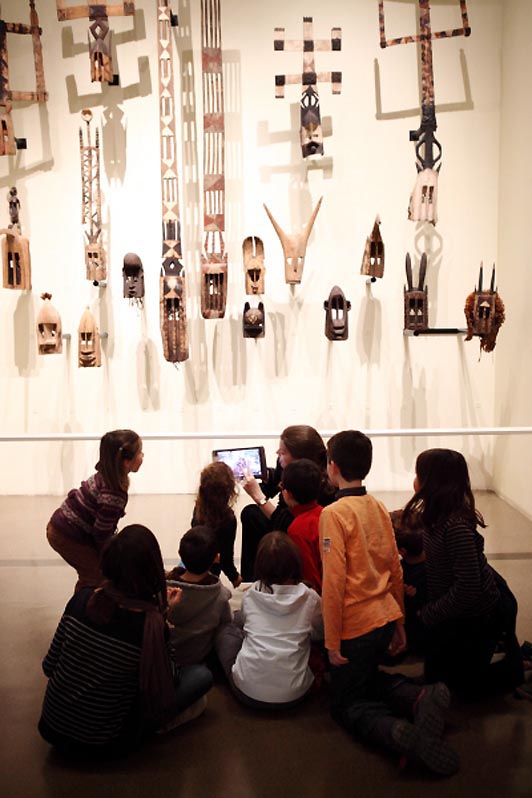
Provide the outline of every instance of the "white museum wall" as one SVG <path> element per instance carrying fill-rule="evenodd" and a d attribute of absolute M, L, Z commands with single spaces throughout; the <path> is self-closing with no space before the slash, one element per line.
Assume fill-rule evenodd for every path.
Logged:
<path fill-rule="evenodd" d="M 419 46 L 412 44 L 380 50 L 377 0 L 260 2 L 221 0 L 226 124 L 226 243 L 229 256 L 229 285 L 226 318 L 214 322 L 200 318 L 199 280 L 202 227 L 202 140 L 200 3 L 173 2 L 181 23 L 175 34 L 180 56 L 175 85 L 180 97 L 182 233 L 187 280 L 190 359 L 178 367 L 164 361 L 159 329 L 159 284 L 161 228 L 156 0 L 137 0 L 135 18 L 113 18 L 115 68 L 120 74 L 120 87 L 90 84 L 86 20 L 58 23 L 55 0 L 38 0 L 49 101 L 44 105 L 18 104 L 13 112 L 16 135 L 28 138 L 28 150 L 0 159 L 0 226 L 8 221 L 7 190 L 16 184 L 21 202 L 21 224 L 32 245 L 32 292 L 0 291 L 0 436 L 57 433 L 102 434 L 108 429 L 128 426 L 143 434 L 249 431 L 254 441 L 261 431 L 275 433 L 290 423 L 308 423 L 324 431 L 356 426 L 366 430 L 492 426 L 495 418 L 495 366 L 505 336 L 517 338 L 518 320 L 503 289 L 512 278 L 513 261 L 500 257 L 498 277 L 509 315 L 495 354 L 479 356 L 478 340 L 465 343 L 462 336 L 403 337 L 404 254 L 410 250 L 417 271 L 421 251 L 428 251 L 429 325 L 464 327 L 463 302 L 477 280 L 480 261 L 489 264 L 498 257 L 502 2 L 468 0 L 472 35 L 433 42 L 438 131 L 443 150 L 437 227 L 407 222 L 406 209 L 416 175 L 414 149 L 407 134 L 420 123 Z M 299 86 L 287 86 L 285 99 L 274 99 L 274 74 L 301 71 L 301 53 L 273 52 L 273 28 L 285 25 L 287 39 L 302 38 L 302 16 L 314 16 L 314 37 L 327 38 L 333 25 L 342 27 L 342 52 L 316 52 L 316 71 L 342 70 L 342 94 L 333 96 L 327 84 L 319 85 L 322 118 L 326 131 L 324 158 L 302 161 L 299 144 Z M 63 493 L 91 472 L 98 448 L 95 442 L 0 443 L 4 460 L 1 493 Z M 81 182 L 78 133 L 82 109 L 89 107 L 102 128 L 103 218 L 109 256 L 108 286 L 98 289 L 85 279 L 81 217 Z M 492 488 L 493 438 L 389 438 L 375 438 L 375 465 L 368 484 L 378 490 L 409 489 L 416 452 L 430 445 L 455 446 L 470 459 L 475 487 Z M 218 440 L 199 442 L 147 441 L 144 467 L 133 479 L 132 490 L 145 493 L 194 491 L 199 470 Z M 245 297 L 241 246 L 251 233 L 264 239 L 266 268 L 266 338 L 243 340 L 241 316 Z M 264 201 L 287 232 L 303 227 L 320 196 L 324 198 L 308 246 L 302 285 L 285 285 L 282 248 L 262 206 Z M 34 325 L 42 291 L 50 291 L 71 339 L 60 356 L 38 357 Z M 109 338 L 103 341 L 101 369 L 77 368 L 77 325 L 88 304 Z M 323 302 L 336 283 L 351 302 L 348 341 L 332 343 L 325 338 Z M 364 245 L 378 212 L 387 255 L 384 278 L 369 286 L 359 272 Z M 122 297 L 122 260 L 129 250 L 141 256 L 145 268 L 146 300 L 141 312 Z M 27 86 L 33 60 L 28 42 L 8 37 L 11 86 Z M 416 32 L 414 5 L 386 1 L 387 37 Z M 434 30 L 460 26 L 459 4 L 432 2 Z M 21 0 L 2 0 L 2 15 L 5 20 L 26 21 Z M 267 451 L 272 462 L 277 443 L 268 438 Z"/>
<path fill-rule="evenodd" d="M 497 348 L 495 391 L 496 423 L 505 426 L 530 425 L 532 386 L 530 312 L 530 301 L 527 289 L 530 279 L 530 259 L 532 248 L 532 231 L 530 223 L 530 212 L 532 205 L 532 166 L 530 158 L 530 132 L 532 128 L 532 88 L 524 77 L 530 73 L 528 34 L 531 28 L 532 9 L 528 0 L 513 0 L 505 4 L 503 31 L 501 155 L 501 171 L 499 209 L 499 292 L 506 306 L 507 320 Z M 498 438 L 495 448 L 493 468 L 494 486 L 498 493 L 532 518 L 532 494 L 530 488 L 530 476 L 532 472 L 532 439 L 528 436 Z"/>

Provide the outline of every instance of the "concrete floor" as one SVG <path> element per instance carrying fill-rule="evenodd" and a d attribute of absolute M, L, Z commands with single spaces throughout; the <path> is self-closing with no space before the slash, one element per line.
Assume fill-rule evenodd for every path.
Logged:
<path fill-rule="evenodd" d="M 412 796 L 426 789 L 433 796 L 503 796 L 510 798 L 532 797 L 532 703 L 510 695 L 469 706 L 453 705 L 448 736 L 462 758 L 462 770 L 451 780 L 439 781 L 413 770 L 399 771 L 396 759 L 357 744 L 328 718 L 326 692 L 317 693 L 295 710 L 277 714 L 257 714 L 238 705 L 220 681 L 209 694 L 207 711 L 201 718 L 153 743 L 126 761 L 88 766 L 64 762 L 39 736 L 36 729 L 45 683 L 40 664 L 75 581 L 73 571 L 47 546 L 43 528 L 58 503 L 58 497 L 0 497 L 2 532 L 0 540 L 0 621 L 3 631 L 0 651 L 1 729 L 0 736 L 0 787 L 2 796 L 105 798 L 121 793 L 129 797 L 161 795 L 189 798 L 322 798 L 327 795 L 364 794 L 374 796 Z M 518 631 L 520 639 L 532 639 L 532 523 L 491 493 L 482 493 L 476 498 L 489 526 L 485 533 L 487 557 L 509 582 L 519 601 Z M 143 522 L 157 534 L 167 565 L 176 562 L 179 537 L 187 530 L 193 501 L 191 496 L 135 496 L 131 496 L 125 522 Z M 377 494 L 391 510 L 404 504 L 407 494 Z M 414 675 L 420 672 L 419 662 L 401 667 Z"/>

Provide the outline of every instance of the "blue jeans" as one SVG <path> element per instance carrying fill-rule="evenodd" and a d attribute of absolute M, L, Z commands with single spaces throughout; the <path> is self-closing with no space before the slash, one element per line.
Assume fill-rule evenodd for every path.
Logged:
<path fill-rule="evenodd" d="M 380 670 L 378 664 L 381 658 L 387 651 L 395 630 L 395 621 L 355 638 L 341 641 L 341 654 L 349 660 L 347 664 L 337 667 L 331 665 L 330 674 L 331 713 L 334 719 L 348 731 L 367 741 L 394 748 L 391 737 L 391 727 L 398 717 L 412 717 L 413 706 L 422 688 L 412 683 L 401 674 L 390 674 Z"/>
<path fill-rule="evenodd" d="M 174 711 L 176 715 L 181 712 L 200 698 L 212 687 L 213 679 L 211 672 L 205 665 L 184 665 L 182 666 L 175 666 L 174 674 L 175 696 L 175 706 Z"/>

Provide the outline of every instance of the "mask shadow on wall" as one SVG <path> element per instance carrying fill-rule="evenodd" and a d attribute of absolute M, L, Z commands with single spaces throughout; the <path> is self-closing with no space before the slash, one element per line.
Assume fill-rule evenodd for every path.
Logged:
<path fill-rule="evenodd" d="M 24 195 L 28 192 L 24 192 L 24 180 L 37 173 L 50 171 L 54 168 L 55 162 L 52 153 L 50 133 L 50 124 L 47 103 L 39 103 L 39 113 L 42 159 L 30 165 L 29 160 L 35 150 L 31 143 L 36 140 L 32 131 L 27 137 L 27 150 L 17 150 L 16 156 L 7 156 L 8 168 L 7 174 L 0 178 L 0 188 L 17 186 L 21 203 L 21 223 L 24 235 L 30 239 L 30 220 L 25 212 Z M 29 107 L 33 103 L 17 103 L 17 110 Z M 0 210 L 0 217 L 3 217 L 3 210 Z M 4 226 L 1 222 L 0 226 Z"/>
<path fill-rule="evenodd" d="M 450 319 L 444 324 L 445 319 L 437 323 L 434 312 L 438 305 L 439 272 L 442 262 L 444 244 L 443 239 L 439 232 L 433 225 L 420 221 L 416 226 L 414 241 L 416 257 L 415 274 L 424 252 L 427 256 L 427 269 L 425 283 L 428 287 L 429 309 L 429 326 L 461 326 L 463 319 L 458 320 Z M 431 315 L 430 308 L 434 309 Z"/>
<path fill-rule="evenodd" d="M 159 357 L 156 345 L 152 339 L 144 337 L 137 344 L 136 358 L 137 372 L 137 384 L 139 399 L 142 410 L 147 411 L 155 411 L 160 409 L 160 376 Z"/>
<path fill-rule="evenodd" d="M 192 405 L 206 403 L 209 399 L 208 366 L 208 358 L 205 331 L 205 321 L 201 318 L 189 318 L 187 322 L 189 339 L 192 343 L 189 360 L 185 361 L 185 381 L 187 402 Z"/>
<path fill-rule="evenodd" d="M 275 379 L 288 376 L 287 348 L 286 331 L 286 321 L 284 315 L 279 311 L 267 313 L 268 323 L 266 330 L 266 340 L 270 334 L 273 341 L 273 366 Z"/>
<path fill-rule="evenodd" d="M 410 344 L 416 345 L 418 341 L 405 336 L 403 340 L 404 353 L 402 378 L 401 397 L 400 423 L 401 429 L 420 428 L 426 428 L 428 414 L 426 376 L 424 368 L 420 370 L 417 382 L 415 385 L 410 354 Z M 415 459 L 420 449 L 420 439 L 413 437 L 401 437 L 399 446 L 404 468 L 412 472 L 413 477 Z"/>
<path fill-rule="evenodd" d="M 304 159 L 302 156 L 299 136 L 300 122 L 300 103 L 291 103 L 290 108 L 290 114 L 291 126 L 289 131 L 270 132 L 268 120 L 259 121 L 257 125 L 257 147 L 270 147 L 276 144 L 290 143 L 290 156 L 287 163 L 274 166 L 262 166 L 260 170 L 261 183 L 269 183 L 274 175 L 290 174 L 297 185 L 302 185 L 307 182 L 308 171 L 322 171 L 324 179 L 333 179 L 333 159 L 329 156 L 312 157 Z M 332 136 L 332 116 L 323 117 L 322 124 L 324 138 Z"/>
<path fill-rule="evenodd" d="M 13 316 L 14 350 L 14 362 L 20 376 L 31 376 L 37 372 L 37 347 L 35 337 L 35 329 L 36 309 L 33 294 L 28 290 L 20 293 Z"/>
<path fill-rule="evenodd" d="M 420 116 L 420 107 L 393 111 L 382 111 L 382 85 L 380 71 L 380 65 L 378 59 L 374 59 L 375 101 L 376 105 L 375 118 L 381 120 L 403 119 Z M 438 115 L 445 112 L 462 111 L 472 111 L 474 107 L 471 90 L 471 84 L 464 50 L 460 48 L 460 66 L 462 74 L 462 81 L 464 100 L 452 103 L 438 104 Z M 418 68 L 418 83 L 421 88 L 421 48 L 417 46 Z M 396 74 L 389 71 L 383 61 L 386 80 L 396 81 Z M 437 73 L 434 78 L 437 88 Z M 394 96 L 393 91 L 388 93 L 388 96 Z"/>
<path fill-rule="evenodd" d="M 372 294 L 372 283 L 366 283 L 365 288 L 365 295 L 362 300 L 358 317 L 358 330 L 356 335 L 357 345 L 361 362 L 367 364 L 368 366 L 380 364 L 382 333 L 382 308 L 380 300 Z M 367 397 L 370 401 L 372 397 Z"/>
<path fill-rule="evenodd" d="M 221 394 L 227 402 L 238 398 L 235 394 L 235 388 L 241 399 L 244 394 L 247 369 L 246 358 L 241 319 L 230 317 L 220 324 L 216 324 L 213 339 L 212 361 L 213 373 Z M 226 327 L 229 322 L 229 331 Z"/>

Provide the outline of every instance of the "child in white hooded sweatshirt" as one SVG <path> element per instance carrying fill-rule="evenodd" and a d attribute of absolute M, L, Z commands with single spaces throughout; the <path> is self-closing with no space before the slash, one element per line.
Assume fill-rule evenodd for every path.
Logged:
<path fill-rule="evenodd" d="M 313 674 L 309 667 L 310 642 L 323 637 L 320 598 L 316 592 L 302 583 L 302 565 L 300 551 L 285 532 L 271 532 L 262 538 L 255 562 L 255 581 L 244 595 L 241 611 L 236 613 L 233 623 L 225 626 L 221 629 L 216 642 L 217 653 L 235 696 L 248 706 L 267 709 L 284 708 L 299 703 L 313 684 Z"/>

